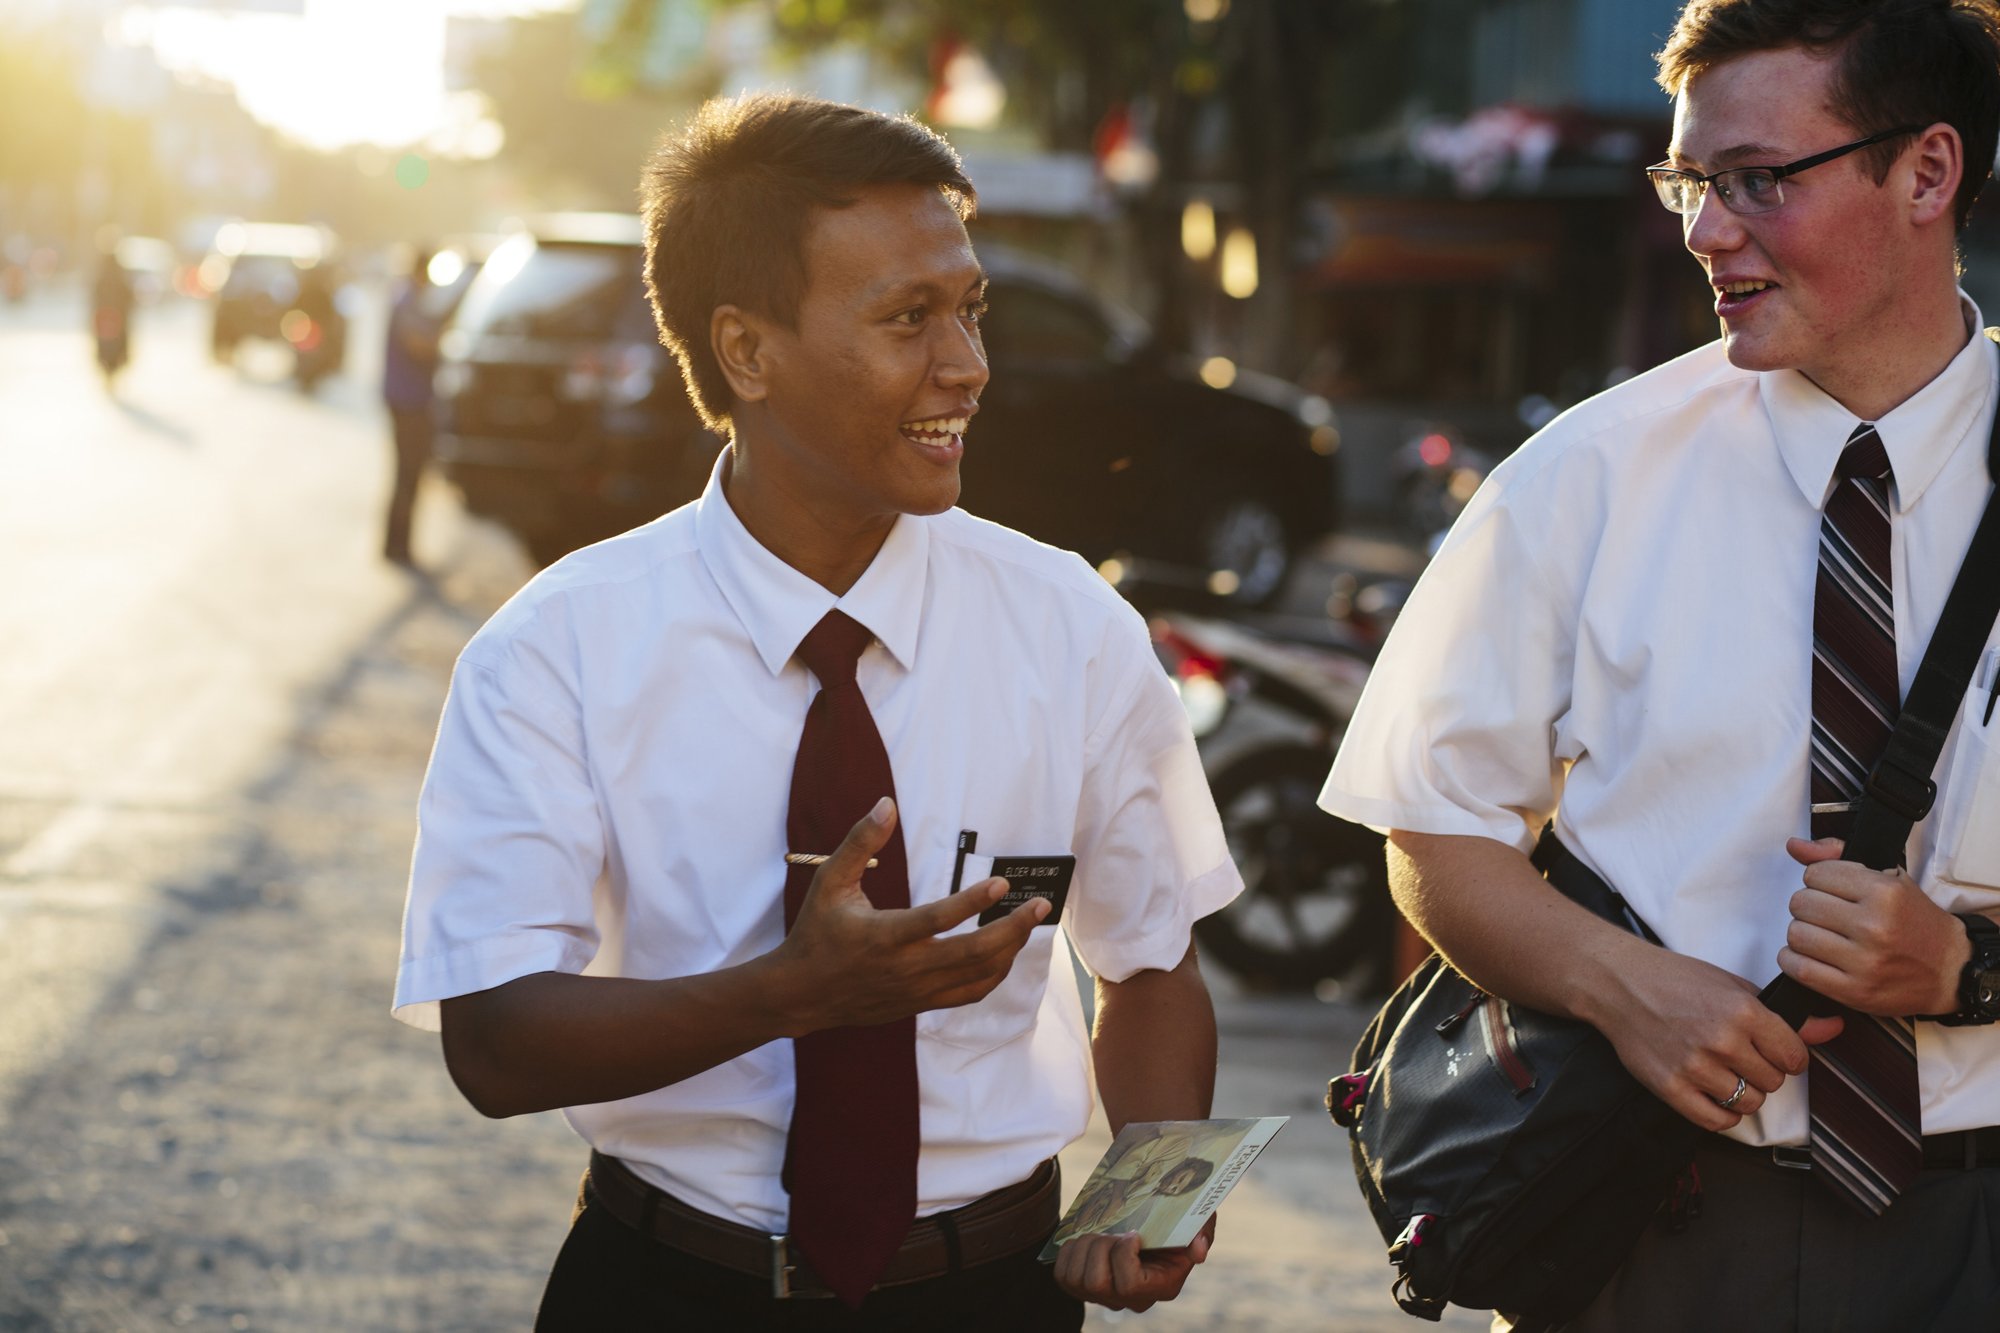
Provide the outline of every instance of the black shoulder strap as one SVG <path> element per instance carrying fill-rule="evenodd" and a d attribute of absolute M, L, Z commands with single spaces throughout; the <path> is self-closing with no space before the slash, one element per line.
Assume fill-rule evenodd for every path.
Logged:
<path fill-rule="evenodd" d="M 1988 633 L 2000 614 L 2000 488 L 1990 495 L 1881 760 L 1871 773 L 1856 810 L 1844 858 L 1881 870 L 1900 864 L 1913 825 L 1928 813 L 1937 793 L 1932 775 L 1958 707 L 1969 687 Z M 1797 1026 L 1810 1014 L 1829 1011 L 1830 1001 L 1783 975 L 1762 992 L 1764 1002 Z M 2000 481 L 2000 405 L 1996 405 L 1988 455 L 1989 475 Z M 2000 343 L 2000 330 L 1986 330 L 1988 337 Z"/>
<path fill-rule="evenodd" d="M 1569 898 L 1601 918 L 1626 929 L 1657 945 L 1663 942 L 1622 896 L 1560 841 L 1551 822 L 1544 829 L 1530 857 L 1532 863 L 1544 876 L 1548 883 Z"/>
<path fill-rule="evenodd" d="M 1982 649 L 2000 611 L 2000 502 L 1991 495 L 1880 762 L 1870 775 L 1855 815 L 1845 857 L 1880 870 L 1899 865 L 1913 825 L 1928 813 L 1937 791 L 1932 774 L 1959 705 L 1970 685 Z"/>

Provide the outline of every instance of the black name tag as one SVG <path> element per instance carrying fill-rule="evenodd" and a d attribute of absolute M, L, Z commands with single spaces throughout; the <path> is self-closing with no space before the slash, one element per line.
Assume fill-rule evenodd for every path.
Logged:
<path fill-rule="evenodd" d="M 979 915 L 979 925 L 985 925 L 1006 915 L 1035 898 L 1045 899 L 1051 908 L 1039 926 L 1053 925 L 1060 919 L 1076 865 L 1075 856 L 994 856 L 989 875 L 1005 878 L 1010 886 L 1001 899 Z"/>

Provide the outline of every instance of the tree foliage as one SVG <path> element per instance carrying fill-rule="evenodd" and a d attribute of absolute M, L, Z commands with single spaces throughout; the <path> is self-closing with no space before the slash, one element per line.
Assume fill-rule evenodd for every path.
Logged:
<path fill-rule="evenodd" d="M 693 104 L 685 96 L 649 94 L 641 90 L 630 96 L 603 95 L 590 76 L 600 65 L 574 14 L 557 12 L 514 20 L 504 44 L 478 61 L 473 78 L 492 103 L 506 135 L 508 165 L 527 188 L 552 207 L 634 209 L 641 164 L 661 131 Z M 638 40 L 628 21 L 613 30 L 620 46 Z"/>
<path fill-rule="evenodd" d="M 1160 171 L 1151 188 L 1132 201 L 1133 220 L 1155 290 L 1158 331 L 1169 346 L 1189 339 L 1191 283 L 1214 279 L 1188 272 L 1177 243 L 1181 209 L 1190 197 L 1215 195 L 1256 235 L 1264 281 L 1245 321 L 1250 361 L 1286 371 L 1292 321 L 1290 263 L 1315 142 L 1326 129 L 1330 101 L 1322 75 L 1329 49 L 1347 27 L 1374 23 L 1396 0 L 704 0 L 714 9 L 758 3 L 768 8 L 784 41 L 804 52 L 837 42 L 858 43 L 926 80 L 935 78 L 941 57 L 961 42 L 973 48 L 992 66 L 1007 90 L 1007 117 L 1054 150 L 1090 151 L 1114 110 L 1140 108 L 1147 114 Z M 686 0 L 626 0 L 609 30 L 618 42 L 641 42 L 662 5 Z"/>
<path fill-rule="evenodd" d="M 51 33 L 16 27 L 0 33 L 0 125 L 8 128 L 0 137 L 0 181 L 18 185 L 67 179 L 74 168 L 88 116 L 78 87 L 79 74 L 75 52 Z"/>
<path fill-rule="evenodd" d="M 780 29 L 802 47 L 842 39 L 866 44 L 928 75 L 943 42 L 961 41 L 977 49 L 1007 88 L 1009 115 L 1057 150 L 1089 150 L 1113 110 L 1138 107 L 1147 110 L 1160 173 L 1149 191 L 1133 201 L 1134 222 L 1152 281 L 1159 335 L 1170 346 L 1185 346 L 1191 335 L 1190 300 L 1212 276 L 1190 273 L 1178 250 L 1180 210 L 1195 195 L 1220 194 L 1256 237 L 1266 276 L 1244 325 L 1247 358 L 1272 369 L 1291 369 L 1292 284 L 1286 279 L 1316 134 L 1326 126 L 1321 69 L 1351 5 L 1337 0 L 931 0 L 777 0 Z"/>

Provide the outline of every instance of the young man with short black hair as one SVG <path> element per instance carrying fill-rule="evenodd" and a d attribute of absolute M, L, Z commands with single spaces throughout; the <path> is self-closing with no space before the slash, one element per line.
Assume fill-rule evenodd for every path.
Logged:
<path fill-rule="evenodd" d="M 461 655 L 425 788 L 396 1008 L 411 1022 L 439 1022 L 452 1077 L 490 1116 L 561 1107 L 594 1150 L 580 1209 L 542 1301 L 541 1328 L 1076 1330 L 1084 1299 L 1137 1310 L 1176 1295 L 1209 1244 L 1141 1256 L 1136 1237 L 1072 1240 L 1052 1269 L 1035 1258 L 1057 1219 L 1053 1155 L 1086 1127 L 1092 1067 L 1111 1122 L 1204 1117 L 1216 1067 L 1214 1020 L 1189 927 L 1240 890 L 1185 720 L 1138 618 L 1081 560 L 957 511 L 959 461 L 988 373 L 977 327 L 985 280 L 963 227 L 975 196 L 948 144 L 914 122 L 804 98 L 763 96 L 711 103 L 646 168 L 647 279 L 661 327 L 705 419 L 731 439 L 699 501 L 551 566 L 496 615 Z M 1095 1037 L 1086 1038 L 1071 972 L 1041 899 L 995 916 L 1005 880 L 954 876 L 964 854 L 1076 858 L 1062 926 L 1099 982 Z"/>

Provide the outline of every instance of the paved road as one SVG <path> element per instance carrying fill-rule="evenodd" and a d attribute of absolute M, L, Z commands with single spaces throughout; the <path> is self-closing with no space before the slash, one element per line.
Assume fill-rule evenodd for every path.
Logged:
<path fill-rule="evenodd" d="M 0 643 L 0 951 L 0 1329 L 480 1330 L 522 1328 L 565 1223 L 581 1148 L 557 1116 L 483 1122 L 451 1090 L 431 1039 L 387 1017 L 414 797 L 452 658 L 466 637 L 529 572 L 504 536 L 463 516 L 440 488 L 424 496 L 418 549 L 436 577 L 413 581 L 374 558 L 388 452 L 364 376 L 300 397 L 269 361 L 232 372 L 205 362 L 197 311 L 154 312 L 118 403 L 95 384 L 75 307 L 55 302 L 0 313 Z M 1345 1055 L 1364 1016 L 1350 1006 L 1236 996 L 1218 979 L 1224 1058 L 1217 1114 L 1296 1117 L 1224 1211 L 1220 1246 L 1183 1301 L 1142 1316 L 1095 1315 L 1092 1328 L 1389 1330 L 1408 1326 L 1387 1301 L 1386 1263 L 1347 1176 L 1344 1147 L 1317 1107 L 1319 1081 Z M 1101 1130 L 1069 1153 L 1072 1188 L 1103 1143 Z"/>

